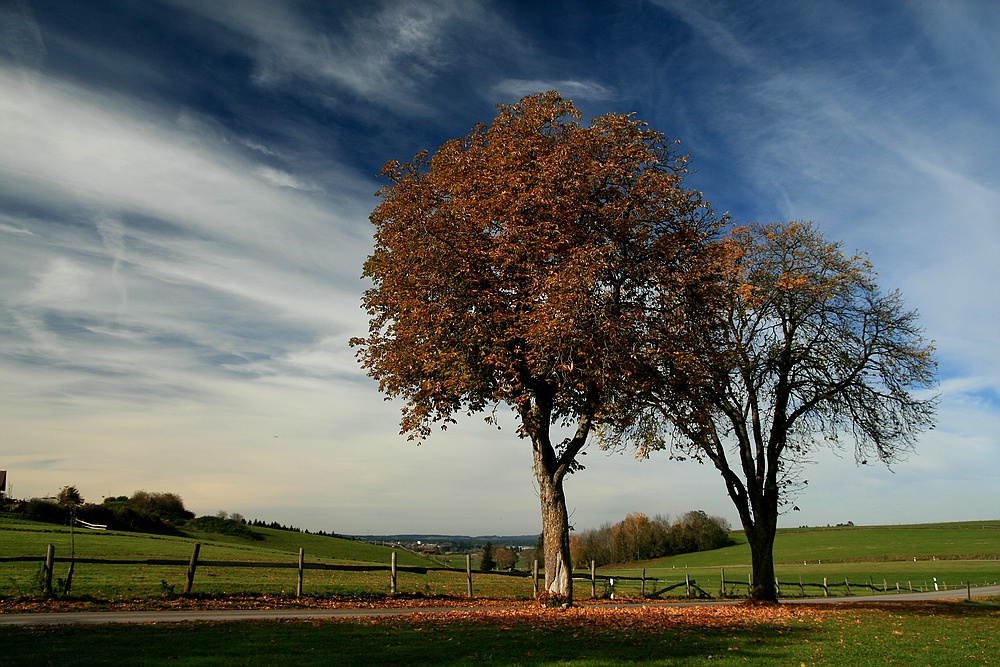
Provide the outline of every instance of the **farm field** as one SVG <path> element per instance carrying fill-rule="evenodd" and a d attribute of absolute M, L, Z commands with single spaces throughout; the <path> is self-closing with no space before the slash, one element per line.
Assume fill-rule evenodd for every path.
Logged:
<path fill-rule="evenodd" d="M 821 584 L 826 577 L 831 595 L 845 595 L 849 581 L 852 595 L 870 595 L 869 582 L 880 589 L 924 590 L 937 586 L 952 589 L 1000 582 L 1000 521 L 912 526 L 848 527 L 780 530 L 775 545 L 776 570 L 784 597 L 823 596 L 823 590 L 814 585 L 800 589 L 797 583 Z M 191 532 L 167 536 L 108 531 L 76 531 L 77 558 L 188 560 L 195 542 L 201 542 L 201 561 L 240 561 L 296 563 L 300 546 L 307 562 L 389 566 L 391 548 L 323 536 L 261 528 L 255 528 L 265 539 L 253 542 L 219 534 Z M 725 569 L 726 595 L 744 596 L 751 555 L 741 533 L 732 534 L 738 544 L 722 549 L 598 569 L 599 577 L 617 577 L 613 591 L 605 580 L 597 581 L 598 596 L 635 597 L 641 592 L 639 581 L 622 581 L 620 577 L 639 577 L 645 569 L 648 595 L 679 584 L 666 596 L 685 596 L 685 577 L 712 597 L 719 594 L 721 573 Z M 154 598 L 182 591 L 185 580 L 186 566 L 76 564 L 71 594 L 105 600 L 128 598 Z M 296 592 L 296 569 L 215 567 L 205 565 L 198 568 L 193 592 L 201 594 L 291 596 Z M 401 594 L 466 597 L 465 556 L 432 558 L 401 550 L 397 552 L 398 566 L 453 567 L 455 571 L 399 572 L 396 590 Z M 0 518 L 0 557 L 43 556 L 48 543 L 55 546 L 57 559 L 70 556 L 69 527 Z M 312 596 L 386 595 L 389 591 L 389 571 L 330 571 L 309 569 L 304 574 L 304 594 Z M 39 562 L 8 562 L 0 564 L 0 600 L 38 595 Z M 473 572 L 475 597 L 526 599 L 532 596 L 531 578 Z M 590 596 L 590 581 L 577 579 L 577 598 Z M 55 577 L 64 577 L 69 564 L 56 560 Z"/>

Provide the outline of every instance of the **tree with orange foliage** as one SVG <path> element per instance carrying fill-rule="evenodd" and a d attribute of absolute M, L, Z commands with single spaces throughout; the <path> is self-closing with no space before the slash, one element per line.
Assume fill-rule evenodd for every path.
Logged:
<path fill-rule="evenodd" d="M 376 227 L 374 251 L 364 265 L 364 275 L 374 283 L 363 298 L 370 320 L 368 337 L 353 340 L 362 364 L 387 396 L 405 398 L 400 432 L 418 440 L 428 436 L 434 423 L 445 427 L 459 413 L 486 412 L 488 422 L 495 423 L 496 405 L 509 404 L 518 419 L 518 435 L 531 443 L 542 516 L 546 591 L 554 598 L 572 603 L 569 527 L 563 482 L 566 475 L 582 467 L 577 460 L 596 425 L 616 423 L 619 415 L 607 409 L 639 390 L 639 352 L 647 343 L 651 295 L 678 292 L 695 276 L 700 251 L 718 226 L 701 194 L 681 187 L 687 158 L 675 155 L 674 144 L 629 115 L 606 114 L 583 126 L 573 104 L 551 91 L 502 107 L 491 125 L 477 125 L 467 136 L 444 143 L 430 159 L 424 151 L 407 164 L 390 161 L 381 171 L 389 180 L 370 219 Z"/>
<path fill-rule="evenodd" d="M 627 404 L 643 414 L 634 416 L 627 436 L 630 441 L 643 441 L 639 454 L 668 447 L 675 458 L 712 462 L 724 479 L 727 491 L 736 507 L 751 549 L 753 575 L 752 600 L 777 601 L 772 548 L 779 514 L 806 481 L 800 475 L 820 437 L 836 448 L 839 437 L 848 436 L 860 464 L 874 457 L 887 465 L 905 458 L 919 433 L 933 424 L 937 398 L 924 393 L 935 384 L 936 367 L 932 345 L 923 340 L 915 312 L 905 310 L 899 292 L 883 293 L 876 283 L 874 270 L 863 257 L 844 257 L 839 244 L 827 242 L 813 224 L 794 222 L 736 229 L 717 249 L 728 257 L 713 294 L 701 290 L 697 309 L 701 316 L 687 318 L 688 340 L 684 355 L 654 353 L 658 375 L 642 403 Z M 678 323 L 675 318 L 668 323 L 671 338 Z M 604 444 L 612 447 L 616 437 L 610 434 Z"/>

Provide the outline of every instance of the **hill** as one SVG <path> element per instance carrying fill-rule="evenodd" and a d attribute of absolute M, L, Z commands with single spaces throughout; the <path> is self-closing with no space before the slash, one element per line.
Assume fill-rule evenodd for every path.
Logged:
<path fill-rule="evenodd" d="M 1000 559 L 1000 520 L 929 524 L 871 526 L 804 527 L 778 530 L 773 553 L 776 564 L 878 562 L 914 560 L 953 560 L 964 559 L 977 560 Z M 680 555 L 633 564 L 629 567 L 667 568 L 680 567 L 713 567 L 750 564 L 750 550 L 742 531 L 734 531 L 731 535 L 736 544 L 721 549 Z"/>
<path fill-rule="evenodd" d="M 299 548 L 303 548 L 310 559 L 334 563 L 388 563 L 394 549 L 349 539 L 259 527 L 252 529 L 262 539 L 248 540 L 240 537 L 180 527 L 175 535 L 159 535 L 110 530 L 100 531 L 76 530 L 75 545 L 77 558 L 184 558 L 190 556 L 194 542 L 202 543 L 201 556 L 219 560 L 287 560 L 298 553 Z M 57 557 L 69 556 L 71 546 L 70 527 L 11 518 L 0 518 L 0 528 L 5 536 L 0 542 L 0 557 L 44 555 L 47 543 L 55 545 Z M 398 553 L 399 565 L 430 566 L 439 564 L 419 554 L 403 551 Z"/>
<path fill-rule="evenodd" d="M 432 534 L 395 534 L 391 535 L 361 535 L 349 536 L 354 539 L 377 544 L 418 545 L 435 545 L 443 547 L 442 551 L 450 551 L 459 552 L 469 550 L 477 550 L 490 541 L 494 546 L 521 547 L 533 547 L 538 539 L 538 534 L 530 535 L 504 536 L 494 535 L 476 536 Z"/>

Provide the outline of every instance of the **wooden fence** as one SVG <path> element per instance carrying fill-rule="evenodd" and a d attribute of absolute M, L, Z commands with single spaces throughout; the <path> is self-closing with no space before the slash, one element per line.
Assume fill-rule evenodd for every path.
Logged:
<path fill-rule="evenodd" d="M 806 597 L 806 588 L 821 592 L 824 597 L 829 597 L 832 589 L 837 595 L 850 596 L 867 589 L 869 595 L 907 592 L 923 592 L 931 590 L 949 590 L 946 582 L 935 577 L 931 583 L 924 582 L 915 587 L 911 581 L 905 582 L 905 586 L 896 580 L 891 587 L 887 579 L 883 578 L 880 586 L 871 576 L 865 581 L 852 582 L 845 576 L 843 580 L 831 581 L 825 576 L 822 583 L 804 582 L 800 574 L 797 582 L 783 582 L 775 578 L 775 584 L 779 598 L 783 595 L 783 587 L 787 598 L 788 591 L 797 592 L 799 597 Z M 747 581 L 727 581 L 725 577 L 725 568 L 720 568 L 720 586 L 719 595 L 723 597 L 733 597 L 732 593 L 727 593 L 726 585 L 733 586 L 728 591 L 734 591 L 745 585 L 748 589 L 752 586 L 752 575 L 748 575 Z M 966 589 L 967 596 L 971 597 L 971 582 L 965 581 L 952 586 L 952 590 Z"/>
<path fill-rule="evenodd" d="M 366 564 L 361 565 L 306 562 L 304 550 L 300 548 L 297 561 L 226 561 L 201 559 L 201 543 L 194 543 L 190 559 L 140 559 L 74 558 L 56 557 L 54 545 L 48 544 L 45 556 L 1 557 L 0 562 L 41 562 L 43 566 L 43 593 L 50 596 L 53 592 L 52 581 L 56 563 L 84 564 L 186 567 L 186 579 L 183 592 L 189 595 L 194 589 L 195 577 L 199 567 L 265 568 L 274 569 L 297 569 L 296 596 L 303 596 L 305 570 L 318 570 L 352 572 L 370 572 L 387 571 L 389 575 L 389 594 L 397 594 L 397 573 L 404 572 L 424 575 L 430 572 L 461 572 L 452 567 L 397 566 L 397 552 L 392 551 L 389 565 Z M 650 596 L 656 597 L 683 584 L 679 584 L 655 591 L 656 578 L 646 577 L 643 569 L 641 577 L 598 575 L 592 561 L 589 574 L 573 573 L 574 580 L 590 580 L 592 597 L 597 597 L 598 581 L 604 582 L 604 588 L 613 591 L 614 582 L 640 582 L 642 594 L 646 598 L 647 583 L 653 586 Z M 531 571 L 507 571 L 477 572 L 481 576 L 532 578 L 533 595 L 537 597 L 539 590 L 539 563 L 535 559 Z M 465 574 L 468 597 L 473 597 L 473 573 L 471 556 L 466 555 Z M 692 588 L 690 583 L 686 591 L 690 596 Z"/>
<path fill-rule="evenodd" d="M 303 548 L 299 550 L 297 561 L 233 561 L 205 560 L 200 558 L 201 543 L 194 543 L 190 559 L 116 559 L 94 558 L 56 558 L 54 545 L 48 544 L 45 556 L 0 557 L 0 562 L 41 562 L 43 566 L 43 594 L 52 595 L 52 579 L 56 562 L 76 564 L 129 565 L 176 567 L 186 567 L 185 595 L 193 592 L 197 567 L 213 567 L 297 569 L 296 596 L 303 596 L 305 570 L 318 570 L 352 572 L 370 572 L 385 571 L 389 573 L 389 594 L 397 594 L 397 573 L 461 572 L 452 567 L 397 566 L 397 553 L 393 550 L 389 565 L 366 564 L 361 565 L 306 562 Z M 644 568 L 639 576 L 599 575 L 592 560 L 589 573 L 573 572 L 573 580 L 590 581 L 591 598 L 598 598 L 598 581 L 602 582 L 601 596 L 614 599 L 616 584 L 634 586 L 637 581 L 641 598 L 659 598 L 665 594 L 683 587 L 685 597 L 713 598 L 686 573 L 683 581 L 671 584 L 667 581 L 659 588 L 660 579 L 647 576 Z M 869 577 L 867 582 L 851 582 L 846 576 L 843 581 L 830 582 L 825 576 L 822 583 L 803 582 L 801 575 L 796 583 L 774 580 L 780 596 L 796 592 L 804 598 L 808 588 L 829 597 L 832 591 L 849 596 L 860 590 L 869 590 L 868 594 L 927 590 L 931 587 L 926 584 L 915 586 L 909 580 L 904 587 L 897 581 L 892 588 L 884 578 L 880 586 Z M 736 592 L 745 586 L 748 591 L 753 582 L 749 575 L 747 581 L 726 580 L 725 568 L 720 568 L 719 598 L 740 597 Z M 531 571 L 494 571 L 476 573 L 482 576 L 531 577 L 535 597 L 539 591 L 539 562 L 535 560 Z M 473 597 L 473 572 L 470 555 L 466 555 L 465 572 L 468 597 Z M 946 583 L 935 578 L 933 584 L 934 590 L 949 590 Z M 953 586 L 953 590 L 969 589 L 969 582 Z"/>

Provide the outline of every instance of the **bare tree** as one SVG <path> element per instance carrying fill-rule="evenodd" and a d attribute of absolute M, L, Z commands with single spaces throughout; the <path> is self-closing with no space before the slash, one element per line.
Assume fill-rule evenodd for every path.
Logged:
<path fill-rule="evenodd" d="M 682 329 L 688 342 L 685 354 L 663 354 L 652 345 L 649 390 L 629 437 L 643 443 L 639 455 L 667 447 L 675 458 L 710 462 L 718 470 L 737 509 L 751 549 L 753 569 L 752 600 L 776 601 L 772 550 L 778 517 L 806 482 L 800 475 L 814 448 L 824 442 L 836 447 L 845 436 L 860 464 L 874 458 L 887 465 L 904 459 L 921 431 L 932 426 L 937 400 L 928 390 L 935 385 L 936 366 L 932 346 L 922 338 L 915 311 L 906 311 L 898 291 L 883 293 L 877 286 L 873 269 L 863 257 L 845 257 L 837 243 L 828 243 L 812 224 L 795 222 L 738 229 L 717 249 L 728 257 L 729 270 L 692 297 L 683 317 L 664 318 L 660 325 L 673 340 Z M 619 434 L 609 436 L 605 444 L 614 445 Z"/>

